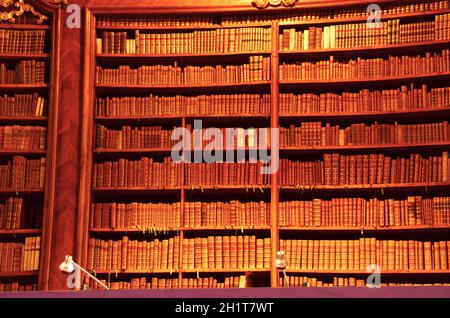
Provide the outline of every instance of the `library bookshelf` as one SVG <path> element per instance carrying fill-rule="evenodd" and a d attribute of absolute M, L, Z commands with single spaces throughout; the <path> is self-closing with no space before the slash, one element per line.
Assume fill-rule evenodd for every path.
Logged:
<path fill-rule="evenodd" d="M 0 272 L 0 283 L 2 291 L 31 290 L 47 290 L 50 272 L 50 264 L 54 210 L 56 150 L 57 142 L 57 120 L 59 97 L 59 72 L 60 6 L 48 1 L 38 1 L 28 0 L 20 4 L 16 1 L 5 2 L 1 11 L 8 11 L 12 8 L 18 8 L 22 5 L 29 5 L 34 11 L 29 11 L 17 16 L 12 16 L 13 21 L 7 20 L 8 15 L 4 15 L 0 25 L 3 40 L 0 60 L 7 70 L 14 69 L 20 62 L 45 63 L 42 73 L 42 81 L 38 81 L 37 75 L 31 75 L 32 69 L 25 69 L 23 76 L 29 79 L 25 82 L 13 82 L 10 78 L 6 85 L 3 77 L 0 86 L 2 98 L 2 110 L 0 116 L 0 123 L 2 131 L 2 148 L 0 152 L 2 164 L 13 163 L 16 157 L 40 161 L 38 180 L 40 184 L 33 186 L 26 181 L 22 185 L 13 179 L 9 185 L 3 181 L 0 193 L 2 208 L 2 220 L 0 232 L 0 242 L 3 246 L 2 253 L 6 262 L 11 261 L 22 263 L 11 271 L 11 264 L 3 264 L 7 270 Z M 30 178 L 28 165 L 12 165 L 13 172 Z M 41 136 L 39 148 L 35 141 L 29 141 L 37 132 L 23 130 L 36 128 L 41 126 L 44 130 Z M 14 251 L 5 246 L 19 244 L 24 255 L 8 254 Z M 22 131 L 10 131 L 7 140 L 7 127 L 21 127 Z M 4 217 L 19 218 L 18 223 L 11 224 Z M 23 99 L 24 96 L 33 96 L 33 99 Z M 36 53 L 23 53 L 32 51 Z M 2 174 L 2 179 L 6 176 Z"/>
<path fill-rule="evenodd" d="M 182 175 L 176 183 L 160 185 L 112 182 L 122 177 L 113 176 L 119 161 L 137 162 L 143 158 L 158 160 L 170 156 L 171 146 L 142 147 L 122 144 L 114 149 L 97 147 L 98 143 L 109 139 L 96 133 L 97 126 L 104 126 L 110 134 L 128 134 L 125 129 L 156 126 L 167 128 L 191 126 L 195 120 L 203 120 L 204 127 L 286 128 L 312 122 L 337 126 L 343 130 L 355 124 L 417 125 L 438 123 L 449 115 L 449 105 L 432 99 L 449 77 L 450 70 L 427 68 L 427 72 L 407 71 L 400 74 L 321 79 L 286 79 L 282 66 L 332 61 L 344 65 L 349 59 L 380 60 L 410 56 L 430 64 L 431 55 L 438 59 L 450 46 L 449 38 L 405 40 L 384 44 L 335 46 L 328 49 L 284 49 L 283 37 L 289 28 L 301 33 L 312 27 L 321 28 L 365 23 L 367 18 L 365 11 L 366 1 L 345 3 L 342 7 L 305 5 L 264 12 L 239 8 L 196 9 L 188 10 L 148 8 L 90 6 L 86 12 L 84 87 L 82 143 L 82 177 L 79 202 L 79 221 L 76 258 L 106 282 L 120 285 L 122 281 L 146 278 L 148 283 L 152 278 L 171 280 L 169 287 L 189 287 L 189 280 L 211 277 L 220 280 L 230 276 L 243 275 L 251 282 L 247 286 L 284 287 L 281 273 L 275 266 L 277 250 L 287 251 L 288 275 L 328 280 L 336 277 L 369 276 L 364 269 L 328 269 L 297 266 L 292 256 L 302 252 L 280 245 L 282 241 L 309 240 L 313 246 L 320 241 L 338 240 L 347 249 L 361 239 L 378 239 L 380 247 L 359 251 L 370 261 L 383 261 L 383 244 L 405 244 L 398 240 L 416 240 L 409 253 L 422 248 L 425 241 L 444 244 L 450 230 L 450 223 L 405 221 L 411 197 L 420 197 L 428 203 L 450 194 L 448 172 L 440 179 L 377 179 L 361 181 L 312 182 L 298 179 L 282 184 L 283 168 L 264 182 L 223 182 L 208 180 L 208 173 L 199 174 L 208 181 L 189 181 L 189 163 L 183 163 L 177 172 Z M 425 160 L 435 155 L 435 161 L 444 162 L 450 145 L 449 140 L 370 142 L 355 144 L 342 140 L 324 146 L 328 139 L 311 146 L 321 135 L 316 131 L 314 137 L 305 137 L 301 146 L 280 146 L 278 160 L 319 161 L 327 154 L 364 157 L 375 154 L 402 162 L 415 153 Z M 162 65 L 182 68 L 189 66 L 206 67 L 222 65 L 241 66 L 256 56 L 271 60 L 262 67 L 271 77 L 223 82 L 197 82 L 165 84 L 154 82 L 132 84 L 118 79 Z M 334 199 L 360 199 L 369 211 L 376 211 L 371 202 L 396 205 L 394 223 L 381 225 L 365 219 L 366 225 L 352 224 L 350 215 L 340 214 L 345 225 L 299 224 L 284 225 L 282 217 L 298 210 L 282 210 L 282 204 L 300 201 L 329 221 L 326 208 Z M 142 98 L 143 103 L 148 96 L 206 98 L 220 94 L 244 96 L 254 94 L 270 100 L 270 106 L 261 111 L 247 111 L 245 102 L 238 107 L 242 112 L 225 109 L 227 104 L 234 108 L 232 100 L 223 104 L 219 115 L 206 108 L 202 111 L 186 110 L 187 100 L 167 104 L 172 113 L 151 112 L 149 104 L 133 114 L 128 98 Z M 377 100 L 378 108 L 356 109 L 319 109 L 321 93 L 337 100 L 345 93 L 363 94 L 364 89 L 368 93 L 386 91 L 408 94 L 421 93 L 423 98 L 404 107 L 390 108 Z M 205 37 L 203 44 L 212 48 L 189 53 L 189 45 L 177 50 L 176 45 L 156 48 L 156 39 L 179 42 L 190 34 L 224 34 L 230 30 L 250 41 L 253 28 L 266 35 L 268 48 L 248 50 L 216 49 L 219 42 Z M 398 19 L 398 26 L 420 23 L 431 25 L 438 16 L 450 13 L 449 2 L 443 1 L 428 9 L 419 1 L 382 1 L 387 8 L 381 19 L 384 24 Z M 415 269 L 402 262 L 385 264 L 386 283 L 424 284 L 428 275 L 433 276 L 429 283 L 450 284 L 450 268 L 443 263 L 431 269 L 428 258 L 432 249 L 427 251 L 427 266 Z M 166 265 L 172 251 L 176 250 L 177 264 L 166 266 L 142 264 L 142 259 L 135 264 L 125 264 L 123 258 L 114 258 L 119 252 L 117 246 L 145 245 L 166 244 L 158 250 Z M 236 201 L 246 204 L 258 203 L 268 211 L 261 224 L 251 224 L 262 217 L 251 218 L 246 211 L 239 224 L 228 224 L 220 218 L 207 225 L 218 204 L 232 204 Z M 157 204 L 163 204 L 175 221 L 169 226 L 138 224 L 139 212 L 158 209 Z M 299 109 L 305 102 L 288 102 L 291 95 L 315 95 L 308 109 Z M 254 260 L 245 249 L 246 240 L 255 240 L 255 266 L 247 266 Z M 109 169 L 107 185 L 98 169 Z M 99 81 L 99 72 L 118 76 Z M 326 201 L 316 212 L 312 206 L 316 200 Z M 401 10 L 410 3 L 419 5 L 416 10 Z M 224 238 L 233 242 L 216 248 Z M 243 211 L 227 205 L 224 211 Z M 117 219 L 136 218 L 128 223 Z M 173 15 L 164 25 L 161 20 Z M 134 171 L 139 180 L 146 179 Z M 360 98 L 356 108 L 364 104 Z M 93 178 L 102 185 L 93 185 Z"/>

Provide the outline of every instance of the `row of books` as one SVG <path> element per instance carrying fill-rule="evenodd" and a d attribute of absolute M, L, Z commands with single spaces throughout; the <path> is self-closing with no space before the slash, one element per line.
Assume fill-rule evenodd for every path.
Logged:
<path fill-rule="evenodd" d="M 414 143 L 429 143 L 449 141 L 450 132 L 448 122 L 446 121 L 441 123 L 419 124 L 390 124 L 380 124 L 377 122 L 371 125 L 361 124 L 354 124 L 345 128 L 339 125 L 333 126 L 327 122 L 324 127 L 322 122 L 302 123 L 300 127 L 292 125 L 288 128 L 280 128 L 280 147 L 324 146 L 344 146 L 367 145 L 403 144 Z"/>
<path fill-rule="evenodd" d="M 183 96 L 179 95 L 175 96 L 161 96 L 151 95 L 148 97 L 118 97 L 96 98 L 95 103 L 95 115 L 102 117 L 128 117 L 147 116 L 184 115 L 214 115 L 218 116 L 227 115 L 254 114 L 269 115 L 271 106 L 271 96 L 266 94 L 262 95 L 256 94 L 251 94 L 229 95 L 223 94 L 217 95 Z"/>
<path fill-rule="evenodd" d="M 293 226 L 304 227 L 365 227 L 388 228 L 394 226 L 405 226 L 424 225 L 435 226 L 450 225 L 450 197 L 444 197 L 424 198 L 420 196 L 400 200 L 388 199 L 382 200 L 375 198 L 369 200 L 362 198 L 335 198 L 328 200 L 316 199 L 312 201 L 298 201 L 280 202 L 278 211 L 279 225 L 283 227 L 289 227 Z"/>
<path fill-rule="evenodd" d="M 247 279 L 246 276 L 227 276 L 219 280 L 219 279 L 212 277 L 188 278 L 183 278 L 181 281 L 181 285 L 180 287 L 178 278 L 164 278 L 152 277 L 148 279 L 146 277 L 136 278 L 132 278 L 128 281 L 118 281 L 108 282 L 105 280 L 99 280 L 106 285 L 112 290 L 139 290 L 162 289 L 177 289 L 181 287 L 182 289 L 203 288 L 246 288 Z M 89 288 L 96 290 L 100 290 L 103 288 L 99 284 L 92 280 L 89 280 L 88 284 Z"/>
<path fill-rule="evenodd" d="M 151 231 L 161 229 L 178 229 L 181 224 L 181 203 L 168 204 L 162 203 L 152 204 L 154 203 L 132 203 L 128 204 L 114 203 L 91 203 L 90 228 L 129 229 L 139 229 Z"/>
<path fill-rule="evenodd" d="M 32 126 L 20 126 L 16 125 L 14 126 L 0 126 L 0 149 L 11 150 L 45 150 L 46 146 L 46 140 L 47 132 L 46 127 Z"/>
<path fill-rule="evenodd" d="M 174 162 L 169 158 L 165 158 L 163 162 L 156 162 L 150 158 L 142 158 L 141 160 L 133 161 L 123 159 L 113 162 L 95 163 L 93 167 L 92 178 L 92 186 L 95 188 L 108 188 L 112 187 L 116 188 L 131 187 L 158 188 L 182 186 L 183 182 L 183 167 L 181 164 Z"/>
<path fill-rule="evenodd" d="M 348 18 L 357 18 L 374 16 L 374 10 L 368 10 L 367 4 L 362 6 L 346 8 L 342 7 L 333 9 L 308 10 L 295 12 L 295 11 L 275 13 L 274 12 L 253 14 L 224 15 L 221 21 L 223 25 L 236 24 L 257 23 L 274 21 L 285 22 L 299 22 L 319 20 L 339 19 Z M 449 8 L 449 4 L 447 0 L 441 0 L 421 1 L 413 0 L 408 2 L 394 3 L 389 4 L 383 3 L 379 8 L 379 15 L 382 16 L 410 13 L 414 13 L 433 10 L 441 10 Z"/>
<path fill-rule="evenodd" d="M 171 33 L 142 33 L 136 29 L 134 39 L 128 38 L 127 32 L 103 32 L 100 38 L 97 39 L 97 53 L 116 54 L 149 54 L 153 55 L 166 54 L 224 53 L 259 51 L 271 51 L 271 28 L 233 28 Z"/>
<path fill-rule="evenodd" d="M 280 67 L 280 81 L 293 80 L 331 80 L 354 79 L 361 79 L 402 76 L 413 76 L 440 73 L 450 71 L 450 50 L 444 50 L 440 53 L 435 53 L 432 55 L 426 52 L 426 56 L 404 56 L 398 57 L 390 56 L 387 58 L 364 59 L 360 58 L 337 62 L 332 55 L 328 61 L 308 62 L 303 62 L 295 64 L 283 63 Z"/>
<path fill-rule="evenodd" d="M 323 155 L 323 161 L 319 160 L 307 162 L 292 161 L 285 159 L 280 159 L 280 184 L 283 186 L 316 185 L 363 185 L 386 184 L 396 184 L 400 183 L 404 184 L 430 182 L 445 182 L 449 181 L 449 159 L 448 152 L 444 152 L 442 155 L 425 158 L 418 154 L 411 154 L 409 158 L 401 157 L 392 157 L 381 154 L 353 155 L 327 154 Z"/>
<path fill-rule="evenodd" d="M 87 269 L 91 271 L 144 271 L 169 270 L 178 270 L 180 265 L 179 258 L 179 245 L 180 239 L 178 236 L 168 239 L 162 241 L 157 239 L 152 242 L 131 240 L 125 236 L 120 241 L 105 240 L 101 240 L 90 238 L 88 244 L 88 252 Z"/>
<path fill-rule="evenodd" d="M 270 238 L 258 238 L 254 236 L 209 236 L 207 237 L 198 237 L 191 239 L 184 238 L 182 241 L 182 268 L 185 269 L 267 269 L 271 267 L 271 242 Z"/>
<path fill-rule="evenodd" d="M 42 220 L 42 207 L 35 202 L 26 202 L 25 199 L 18 197 L 10 197 L 3 201 L 0 205 L 0 230 L 15 230 L 27 228 L 40 228 Z"/>
<path fill-rule="evenodd" d="M 250 128 L 246 129 L 242 128 L 219 128 L 193 129 L 191 124 L 185 126 L 191 133 L 191 144 L 193 149 L 204 149 L 211 144 L 211 139 L 214 135 L 214 140 L 213 144 L 218 148 L 227 149 L 243 148 L 248 147 L 256 149 L 257 147 L 264 148 L 270 147 L 271 143 L 271 135 L 270 128 Z"/>
<path fill-rule="evenodd" d="M 22 284 L 18 282 L 8 283 L 4 283 L 0 282 L 0 292 L 25 292 L 36 291 L 37 289 L 37 284 Z"/>
<path fill-rule="evenodd" d="M 262 174 L 263 163 L 260 161 L 254 163 L 246 161 L 245 163 L 193 163 L 185 165 L 185 185 L 190 186 L 205 186 L 228 185 L 239 185 L 262 186 L 270 185 L 271 175 L 267 174 Z"/>
<path fill-rule="evenodd" d="M 18 94 L 11 96 L 5 95 L 0 97 L 0 116 L 20 116 L 39 117 L 43 116 L 47 113 L 46 108 L 47 107 L 45 98 L 41 97 L 36 93 L 32 94 Z"/>
<path fill-rule="evenodd" d="M 286 279 L 280 277 L 279 284 L 280 287 L 312 287 L 316 288 L 325 287 L 367 287 L 367 283 L 366 279 L 361 279 L 350 277 L 334 277 L 327 281 L 321 280 L 313 277 L 299 276 L 294 276 L 288 275 Z M 400 282 L 384 282 L 385 278 L 379 286 L 382 287 L 407 286 L 407 287 L 440 286 L 450 286 L 450 284 L 443 284 L 439 283 L 429 284 L 423 284 Z M 373 284 L 373 283 L 369 281 L 369 284 Z"/>
<path fill-rule="evenodd" d="M 108 129 L 107 127 L 101 125 L 97 125 L 95 135 L 95 147 L 98 149 L 137 149 L 148 148 L 146 149 L 155 148 L 172 148 L 177 142 L 171 139 L 173 130 L 165 130 L 161 127 L 138 127 L 124 126 L 119 130 Z"/>
<path fill-rule="evenodd" d="M 340 48 L 371 47 L 384 45 L 388 45 L 436 41 L 448 39 L 450 37 L 448 15 L 437 15 L 434 22 L 423 22 L 403 24 L 398 19 L 375 23 L 341 24 L 322 27 L 310 27 L 305 30 L 298 30 L 294 28 L 284 29 L 280 37 L 280 48 L 283 50 L 322 50 Z"/>
<path fill-rule="evenodd" d="M 286 251 L 287 269 L 314 270 L 339 270 L 343 271 L 352 270 L 360 270 L 365 271 L 369 265 L 377 265 L 382 270 L 449 270 L 450 242 L 443 241 L 437 242 L 405 240 L 396 241 L 394 240 L 378 240 L 374 238 L 362 238 L 358 240 L 280 240 L 280 249 Z"/>
<path fill-rule="evenodd" d="M 159 204 L 133 203 L 129 204 L 111 203 L 94 203 L 91 205 L 90 224 L 90 228 L 109 228 L 154 230 L 163 229 L 179 229 L 181 226 L 181 203 L 170 204 L 158 203 Z M 263 202 L 253 202 L 245 203 L 237 201 L 229 202 L 185 202 L 184 211 L 183 225 L 190 228 L 235 227 L 241 227 L 246 226 L 259 227 L 270 226 L 270 204 Z"/>
<path fill-rule="evenodd" d="M 44 158 L 33 160 L 18 156 L 14 156 L 13 158 L 4 164 L 0 164 L 0 189 L 25 190 L 41 190 L 44 186 L 45 177 L 46 159 Z"/>
<path fill-rule="evenodd" d="M 105 27 L 130 26 L 142 27 L 155 26 L 212 26 L 242 24 L 265 23 L 272 21 L 287 22 L 310 21 L 315 20 L 367 17 L 373 12 L 367 11 L 367 6 L 360 6 L 360 7 L 325 9 L 282 12 L 272 12 L 268 13 L 258 12 L 258 14 L 225 14 L 221 16 L 202 15 L 184 16 L 165 16 L 157 15 L 141 17 L 135 16 L 117 17 L 102 15 L 97 18 L 97 26 Z M 421 1 L 413 0 L 407 2 L 384 4 L 380 7 L 380 16 L 420 12 L 449 9 L 449 4 L 447 0 L 439 0 Z"/>
<path fill-rule="evenodd" d="M 200 26 L 217 25 L 217 17 L 212 15 L 180 16 L 160 16 L 156 15 L 150 16 L 149 15 L 143 16 L 134 16 L 118 17 L 106 15 L 102 15 L 97 18 L 97 26 L 104 27 L 115 26 L 137 26 L 135 27 L 144 26 L 196 26 Z"/>
<path fill-rule="evenodd" d="M 39 269 L 40 247 L 41 237 L 26 237 L 24 243 L 8 243 L 0 242 L 0 272 L 5 272 L 9 273 L 18 272 L 35 271 Z"/>
<path fill-rule="evenodd" d="M 425 84 L 416 89 L 412 83 L 410 87 L 403 85 L 400 89 L 384 90 L 372 90 L 365 89 L 355 93 L 351 92 L 346 92 L 339 94 L 334 93 L 314 94 L 310 93 L 304 94 L 280 94 L 280 111 L 282 115 L 324 113 L 388 112 L 397 111 L 427 109 L 436 109 L 450 106 L 450 87 L 430 88 Z M 97 98 L 95 105 L 95 115 L 101 117 L 128 117 L 151 116 L 180 115 L 236 115 L 255 114 L 270 115 L 270 95 L 261 95 L 243 94 L 241 95 L 220 95 L 182 96 L 178 95 L 174 97 L 166 96 L 134 97 L 117 97 Z"/>
<path fill-rule="evenodd" d="M 0 53 L 6 53 L 29 54 L 39 54 L 44 53 L 45 31 L 43 30 L 10 30 L 0 29 Z"/>
<path fill-rule="evenodd" d="M 358 92 L 345 92 L 340 94 L 332 93 L 325 93 L 317 95 L 312 93 L 302 94 L 280 94 L 280 111 L 281 115 L 292 114 L 347 113 L 370 112 L 389 112 L 426 109 L 436 109 L 450 106 L 450 87 L 429 88 L 425 83 L 421 88 L 415 88 L 412 83 L 410 87 L 403 85 L 400 89 L 384 90 L 375 90 L 371 91 L 367 89 L 361 90 Z"/>
<path fill-rule="evenodd" d="M 45 84 L 45 62 L 40 62 L 33 60 L 28 61 L 20 61 L 14 69 L 9 69 L 5 63 L 0 63 L 0 84 Z"/>
<path fill-rule="evenodd" d="M 270 70 L 271 70 L 270 59 L 262 56 L 251 56 L 248 64 L 239 65 L 195 66 L 187 66 L 181 67 L 176 62 L 172 65 L 142 66 L 136 69 L 132 69 L 129 65 L 121 66 L 117 69 L 108 69 L 96 66 L 96 85 L 116 85 L 120 84 L 133 85 L 203 85 L 210 84 L 255 82 L 262 81 L 269 81 L 271 77 Z"/>
<path fill-rule="evenodd" d="M 191 228 L 222 228 L 233 227 L 237 228 L 242 227 L 266 227 L 270 226 L 270 204 L 265 202 L 251 202 L 245 203 L 237 201 L 233 201 L 229 202 L 186 202 L 184 208 L 184 226 Z"/>

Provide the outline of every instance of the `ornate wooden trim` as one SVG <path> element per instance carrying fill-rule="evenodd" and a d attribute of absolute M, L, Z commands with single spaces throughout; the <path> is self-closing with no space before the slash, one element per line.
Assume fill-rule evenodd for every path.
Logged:
<path fill-rule="evenodd" d="M 25 12 L 29 12 L 38 18 L 37 19 L 36 24 L 42 24 L 46 19 L 47 21 L 49 17 L 39 12 L 30 4 L 25 2 L 27 0 L 0 0 L 0 5 L 5 8 L 13 6 L 16 8 L 9 11 L 0 12 L 0 21 L 8 21 L 12 23 L 16 23 L 15 22 L 16 17 L 22 16 Z M 53 5 L 68 5 L 68 0 L 40 0 Z"/>
<path fill-rule="evenodd" d="M 283 5 L 286 7 L 290 7 L 295 5 L 299 0 L 253 0 L 252 3 L 255 6 L 260 9 L 264 9 L 270 6 L 277 7 Z"/>

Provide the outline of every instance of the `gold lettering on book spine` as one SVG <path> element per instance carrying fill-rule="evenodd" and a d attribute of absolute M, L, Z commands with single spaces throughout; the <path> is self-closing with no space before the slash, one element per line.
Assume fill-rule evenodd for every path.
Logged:
<path fill-rule="evenodd" d="M 277 6 L 283 5 L 286 7 L 290 7 L 295 5 L 299 0 L 253 0 L 252 2 L 254 6 L 255 6 L 259 9 L 264 9 L 270 6 L 275 7 L 279 7 Z"/>

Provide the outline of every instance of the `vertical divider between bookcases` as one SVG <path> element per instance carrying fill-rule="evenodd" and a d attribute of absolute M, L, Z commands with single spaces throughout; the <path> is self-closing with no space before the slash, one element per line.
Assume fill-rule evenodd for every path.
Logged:
<path fill-rule="evenodd" d="M 44 198 L 42 225 L 40 265 L 38 287 L 39 290 L 48 290 L 50 272 L 53 225 L 54 215 L 56 172 L 57 123 L 58 123 L 58 118 L 60 67 L 60 38 L 61 28 L 60 24 L 61 14 L 60 9 L 57 9 L 52 16 L 51 21 L 50 33 L 51 44 L 50 61 L 46 68 L 50 70 L 49 85 L 49 104 L 47 118 L 48 118 L 47 129 L 48 133 L 47 144 L 45 175 Z"/>
<path fill-rule="evenodd" d="M 82 142 L 81 149 L 82 153 L 81 160 L 80 182 L 78 223 L 77 232 L 76 259 L 81 263 L 84 268 L 87 264 L 88 242 L 90 234 L 89 229 L 89 217 L 92 193 L 92 174 L 93 159 L 94 113 L 95 83 L 95 38 L 96 30 L 95 17 L 89 9 L 86 9 L 85 19 L 84 56 L 83 97 L 82 132 Z"/>
<path fill-rule="evenodd" d="M 185 181 L 186 167 L 184 159 L 184 152 L 182 155 L 183 160 L 181 164 L 182 166 L 182 178 L 181 197 L 180 220 L 180 227 L 183 228 L 184 226 L 184 217 L 186 197 L 185 186 Z M 182 286 L 183 274 L 182 267 L 183 253 L 183 249 L 184 231 L 181 230 L 179 233 L 180 233 L 179 245 L 179 251 L 178 270 L 179 288 L 183 287 Z M 182 116 L 182 128 L 186 128 L 186 117 Z"/>
<path fill-rule="evenodd" d="M 271 64 L 271 129 L 279 129 L 279 49 L 279 43 L 278 39 L 279 30 L 279 26 L 278 22 L 273 22 L 271 27 L 272 29 L 272 41 Z M 279 194 L 278 171 L 271 174 L 271 267 L 271 287 L 278 287 L 278 270 L 275 265 L 279 243 L 278 212 Z M 279 167 L 279 152 L 274 150 L 272 139 L 272 150 L 271 155 L 272 163 L 275 159 L 277 164 Z M 275 153 L 276 159 L 274 156 Z"/>

